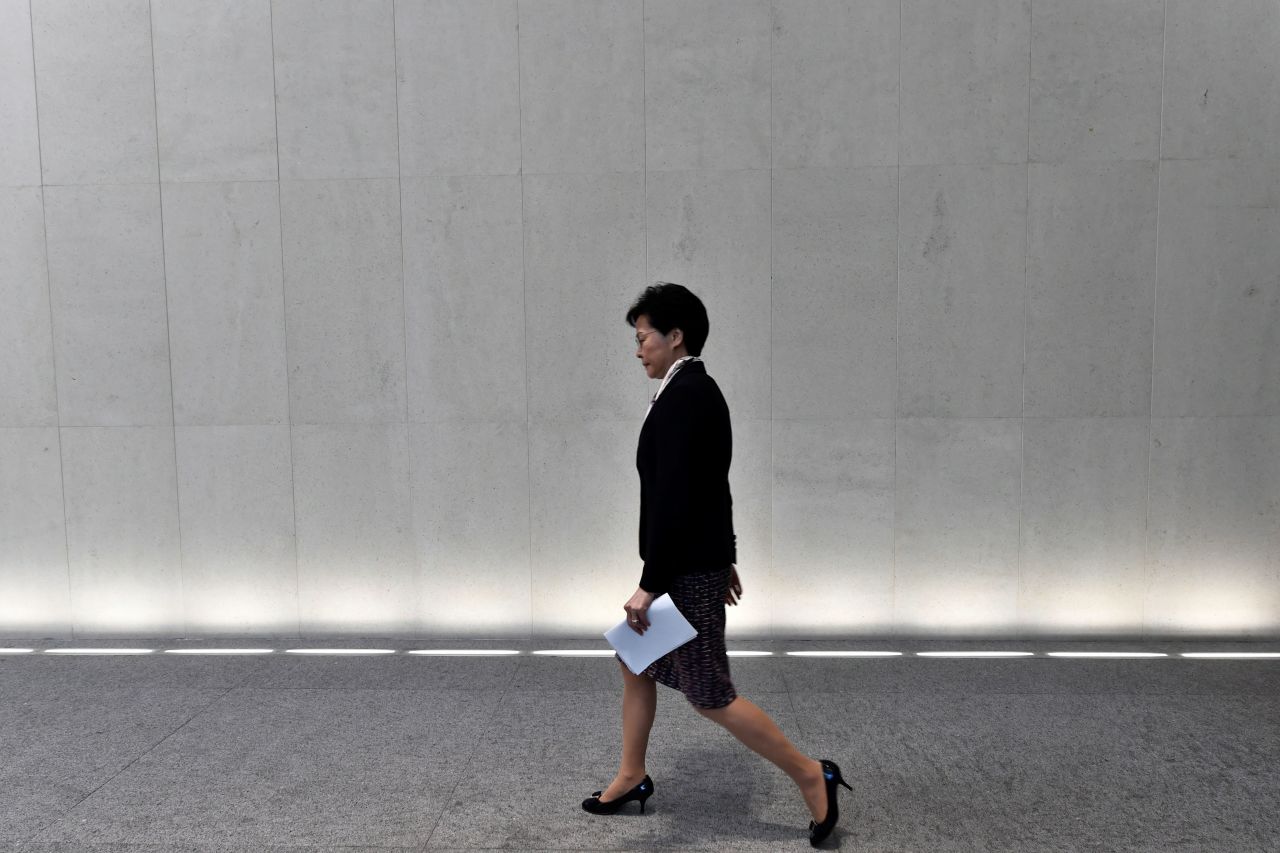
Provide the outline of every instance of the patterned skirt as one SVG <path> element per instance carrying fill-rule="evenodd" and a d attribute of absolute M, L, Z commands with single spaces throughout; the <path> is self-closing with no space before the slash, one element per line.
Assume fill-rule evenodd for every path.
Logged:
<path fill-rule="evenodd" d="M 731 566 L 714 572 L 684 575 L 674 578 L 669 593 L 673 603 L 699 633 L 695 638 L 654 662 L 644 673 L 659 682 L 683 693 L 693 706 L 710 709 L 724 707 L 732 702 L 737 696 L 731 677 L 724 636 L 726 621 L 725 599 L 731 577 Z"/>

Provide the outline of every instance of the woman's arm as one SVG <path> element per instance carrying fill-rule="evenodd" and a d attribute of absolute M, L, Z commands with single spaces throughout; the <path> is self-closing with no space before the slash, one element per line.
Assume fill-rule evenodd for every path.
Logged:
<path fill-rule="evenodd" d="M 667 591 L 672 568 L 687 540 L 688 525 L 692 516 L 694 456 L 696 449 L 696 436 L 700 423 L 700 398 L 696 390 L 686 386 L 676 386 L 663 393 L 664 410 L 655 424 L 656 468 L 654 487 L 647 504 L 646 557 L 640 588 L 657 595 Z"/>

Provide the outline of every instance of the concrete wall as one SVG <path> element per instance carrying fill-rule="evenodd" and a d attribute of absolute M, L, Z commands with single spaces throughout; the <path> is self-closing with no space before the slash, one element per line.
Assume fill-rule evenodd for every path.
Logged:
<path fill-rule="evenodd" d="M 731 405 L 736 444 L 732 478 L 745 600 L 730 616 L 732 634 L 1276 635 L 1280 626 L 1280 3 L 1260 0 L 0 0 L 0 634 L 27 635 L 415 633 L 433 635 L 595 634 L 614 622 L 638 580 L 635 442 L 650 392 L 623 313 L 651 280 L 682 281 L 705 300 L 713 326 L 704 357 Z"/>

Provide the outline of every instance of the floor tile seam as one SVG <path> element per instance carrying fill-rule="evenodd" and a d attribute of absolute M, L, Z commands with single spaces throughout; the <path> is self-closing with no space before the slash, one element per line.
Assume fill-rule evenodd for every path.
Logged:
<path fill-rule="evenodd" d="M 202 714 L 232 691 L 230 687 L 197 710 L 181 724 L 134 758 L 92 790 L 58 815 L 43 823 L 26 839 L 22 843 L 42 843 L 59 844 L 68 842 L 48 841 L 39 841 L 38 836 L 68 817 L 77 808 L 125 772 L 141 759 L 150 754 L 184 728 L 193 720 Z"/>
<path fill-rule="evenodd" d="M 414 848 L 421 853 L 429 850 L 431 841 L 449 810 L 455 794 L 470 771 L 481 744 L 495 725 L 495 714 L 489 714 L 488 719 L 488 724 L 481 727 L 464 762 L 460 763 L 461 769 L 455 783 L 447 796 L 443 798 L 443 804 L 439 815 L 435 823 L 420 847 Z M 519 660 L 511 679 L 503 689 L 499 695 L 497 703 L 500 706 L 515 683 L 515 675 L 525 663 Z"/>

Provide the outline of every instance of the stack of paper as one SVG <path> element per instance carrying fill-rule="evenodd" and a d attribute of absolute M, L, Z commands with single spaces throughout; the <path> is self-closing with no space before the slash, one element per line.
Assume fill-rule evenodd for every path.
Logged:
<path fill-rule="evenodd" d="M 664 593 L 653 601 L 647 612 L 649 626 L 642 635 L 633 630 L 626 620 L 605 632 L 604 636 L 617 653 L 629 670 L 638 675 L 660 658 L 696 637 L 698 633 L 676 607 L 669 595 Z"/>

